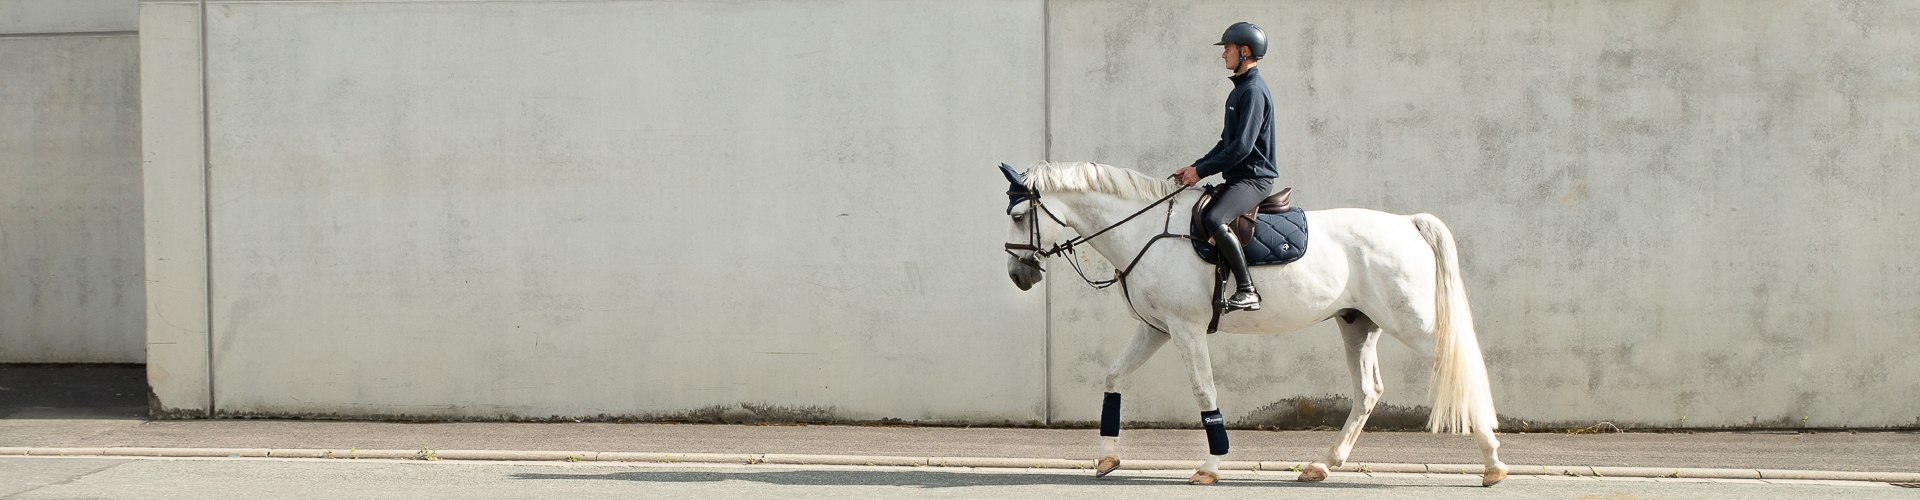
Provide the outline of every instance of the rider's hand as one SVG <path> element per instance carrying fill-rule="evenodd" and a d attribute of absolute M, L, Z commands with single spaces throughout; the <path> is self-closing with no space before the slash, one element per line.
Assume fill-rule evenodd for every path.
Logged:
<path fill-rule="evenodd" d="M 1175 172 L 1174 181 L 1184 186 L 1191 186 L 1197 183 L 1200 179 L 1195 168 L 1191 166 L 1187 166 Z"/>

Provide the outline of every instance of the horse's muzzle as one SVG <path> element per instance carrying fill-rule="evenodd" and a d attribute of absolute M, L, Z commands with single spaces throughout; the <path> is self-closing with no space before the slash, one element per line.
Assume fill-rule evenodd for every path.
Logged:
<path fill-rule="evenodd" d="M 1030 290 L 1035 283 L 1042 281 L 1044 269 L 1040 267 L 1040 263 L 1037 256 L 1031 254 L 1024 256 L 1012 255 L 1009 262 L 1009 278 L 1023 291 Z"/>

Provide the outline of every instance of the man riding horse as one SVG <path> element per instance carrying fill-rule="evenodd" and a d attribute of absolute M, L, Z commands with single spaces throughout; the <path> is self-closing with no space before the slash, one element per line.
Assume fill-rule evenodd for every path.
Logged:
<path fill-rule="evenodd" d="M 1234 219 L 1254 208 L 1269 195 L 1277 172 L 1273 159 L 1274 130 L 1271 93 L 1257 71 L 1258 60 L 1265 56 L 1268 43 L 1262 29 L 1252 23 L 1238 22 L 1229 27 L 1216 45 L 1224 46 L 1222 58 L 1227 68 L 1235 73 L 1230 79 L 1235 85 L 1225 102 L 1225 121 L 1220 140 L 1207 154 L 1190 166 L 1178 170 L 1173 177 L 1182 185 L 1191 186 L 1202 178 L 1220 174 L 1224 181 L 1204 219 L 1204 228 L 1209 231 L 1223 261 L 1227 264 L 1238 283 L 1236 291 L 1226 302 L 1228 310 L 1259 310 L 1260 298 L 1252 282 L 1242 244 L 1228 226 Z"/>
<path fill-rule="evenodd" d="M 1335 445 L 1300 469 L 1300 481 L 1322 481 L 1346 461 L 1385 389 L 1377 347 L 1382 337 L 1394 338 L 1432 362 L 1430 431 L 1473 435 L 1483 456 L 1482 486 L 1500 483 L 1511 469 L 1498 459 L 1497 418 L 1486 367 L 1467 300 L 1457 244 L 1443 221 L 1430 214 L 1400 215 L 1358 208 L 1309 211 L 1300 216 L 1314 220 L 1310 249 L 1289 264 L 1258 268 L 1268 282 L 1287 284 L 1287 292 L 1261 306 L 1240 240 L 1228 224 L 1267 197 L 1275 177 L 1271 96 L 1254 67 L 1267 48 L 1264 33 L 1250 23 L 1236 23 L 1222 36 L 1223 60 L 1235 73 L 1222 138 L 1210 153 L 1174 176 L 1180 186 L 1189 186 L 1218 173 L 1226 180 L 1198 230 L 1212 234 L 1219 253 L 1240 283 L 1232 307 L 1255 312 L 1222 317 L 1211 303 L 1218 294 L 1215 266 L 1182 251 L 1148 251 L 1155 242 L 1184 236 L 1170 233 L 1184 188 L 1128 169 L 1087 162 L 1038 164 L 1023 174 L 1002 163 L 999 171 L 1009 182 L 1007 270 L 1015 285 L 1024 291 L 1042 279 L 1040 259 L 1071 254 L 1076 246 L 1093 249 L 1115 264 L 1126 262 L 1111 281 L 1097 282 L 1075 269 L 1091 285 L 1119 284 L 1130 313 L 1141 321 L 1131 342 L 1106 372 L 1099 433 L 1101 456 L 1094 462 L 1096 478 L 1120 468 L 1121 389 L 1128 377 L 1164 345 L 1173 344 L 1182 356 L 1208 443 L 1207 456 L 1188 482 L 1214 485 L 1229 447 L 1208 345 L 1209 319 L 1217 320 L 1218 331 L 1243 334 L 1273 334 L 1298 331 L 1331 319 L 1339 326 L 1354 387 L 1351 409 Z M 1166 203 L 1164 222 L 1126 224 Z M 1060 242 L 1067 230 L 1080 236 Z"/>

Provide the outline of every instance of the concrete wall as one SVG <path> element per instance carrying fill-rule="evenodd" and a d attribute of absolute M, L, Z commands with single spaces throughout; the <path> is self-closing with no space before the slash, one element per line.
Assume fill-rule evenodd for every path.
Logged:
<path fill-rule="evenodd" d="M 212 407 L 209 353 L 208 265 L 205 117 L 202 81 L 201 10 L 198 4 L 141 4 L 141 35 L 140 42 L 145 234 L 148 364 L 151 408 L 155 417 L 206 416 Z"/>
<path fill-rule="evenodd" d="M 1282 185 L 1296 186 L 1295 203 L 1312 208 L 1359 206 L 1401 213 L 1430 212 L 1444 219 L 1457 237 L 1499 409 L 1511 426 L 1602 421 L 1650 426 L 1731 426 L 1913 426 L 1920 419 L 1920 255 L 1911 250 L 1919 242 L 1920 52 L 1920 5 L 1910 2 L 1533 1 L 1124 3 L 1058 0 L 1052 10 L 1053 157 L 1097 160 L 1162 175 L 1193 161 L 1217 138 L 1220 101 L 1230 87 L 1211 41 L 1232 20 L 1250 20 L 1265 27 L 1273 45 L 1260 70 L 1274 92 Z M 1328 402 L 1351 391 L 1335 329 L 1325 326 L 1277 338 L 1215 335 L 1212 344 L 1225 413 L 1247 426 L 1328 419 Z M 1059 280 L 1053 283 L 1056 419 L 1096 419 L 1103 371 L 1133 329 L 1117 296 Z M 1127 402 L 1129 419 L 1190 422 L 1195 414 L 1184 377 L 1168 355 L 1148 366 Z M 1390 340 L 1382 347 L 1389 406 L 1426 405 L 1426 363 Z M 1385 424 L 1403 423 L 1410 412 L 1394 410 Z"/>
<path fill-rule="evenodd" d="M 535 2 L 437 1 L 143 3 L 151 371 L 162 414 L 409 416 L 441 418 L 638 417 L 900 420 L 959 422 L 1086 422 L 1096 417 L 1100 377 L 1134 327 L 1118 298 L 1057 274 L 1044 292 L 1019 293 L 1004 279 L 1002 189 L 991 164 L 1086 159 L 1162 174 L 1193 161 L 1215 138 L 1227 83 L 1211 42 L 1236 19 L 1263 24 L 1275 42 L 1263 71 L 1276 96 L 1284 180 L 1308 208 L 1355 206 L 1442 216 L 1457 234 L 1500 408 L 1515 426 L 1603 421 L 1656 426 L 1814 425 L 1911 426 L 1920 415 L 1919 321 L 1913 159 L 1920 132 L 1920 62 L 1913 51 L 1920 7 L 1898 2 L 1131 2 L 1033 0 L 948 2 Z M 1292 335 L 1211 339 L 1226 412 L 1241 426 L 1337 421 L 1349 383 L 1331 326 Z M 1129 421 L 1190 425 L 1196 412 L 1170 349 L 1128 388 Z M 1396 344 L 1383 349 L 1390 390 L 1381 425 L 1414 423 L 1425 400 L 1425 363 Z M 902 53 L 926 62 L 887 64 Z"/>
<path fill-rule="evenodd" d="M 142 208 L 139 155 L 138 44 L 134 1 L 0 0 L 0 363 L 95 362 L 143 362 Z"/>
<path fill-rule="evenodd" d="M 455 2 L 250 2 L 146 3 L 145 40 L 149 99 L 168 91 L 177 99 L 147 107 L 149 170 L 148 192 L 187 193 L 207 185 L 208 213 L 187 194 L 149 205 L 149 232 L 188 235 L 209 220 L 211 280 L 184 267 L 152 284 L 160 316 L 204 314 L 211 286 L 211 343 L 204 324 L 154 324 L 154 337 L 201 348 L 155 385 L 164 413 L 206 408 L 204 363 L 211 351 L 211 405 L 222 414 L 404 415 L 460 418 L 711 415 L 743 404 L 764 418 L 907 419 L 978 422 L 1038 420 L 1043 409 L 1043 301 L 1006 285 L 1001 245 L 1005 222 L 991 215 L 1005 205 L 990 167 L 997 161 L 1040 158 L 1043 152 L 1042 12 L 1040 2 Z M 186 238 L 152 250 L 156 267 L 193 262 L 205 251 Z M 196 141 L 198 58 L 204 42 L 206 155 Z M 917 66 L 879 63 L 903 51 L 930 58 Z"/>
<path fill-rule="evenodd" d="M 129 32 L 138 30 L 138 0 L 2 0 L 0 4 L 0 33 L 15 35 L 28 35 Z"/>

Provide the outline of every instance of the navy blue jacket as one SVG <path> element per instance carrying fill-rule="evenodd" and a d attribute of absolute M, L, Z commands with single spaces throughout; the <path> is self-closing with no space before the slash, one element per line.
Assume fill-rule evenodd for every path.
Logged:
<path fill-rule="evenodd" d="M 1212 150 L 1193 164 L 1199 177 L 1204 178 L 1218 173 L 1225 179 L 1258 178 L 1274 178 L 1278 176 L 1273 159 L 1274 132 L 1271 93 L 1260 76 L 1257 67 L 1230 78 L 1236 85 L 1226 100 L 1225 124 L 1220 140 Z"/>

